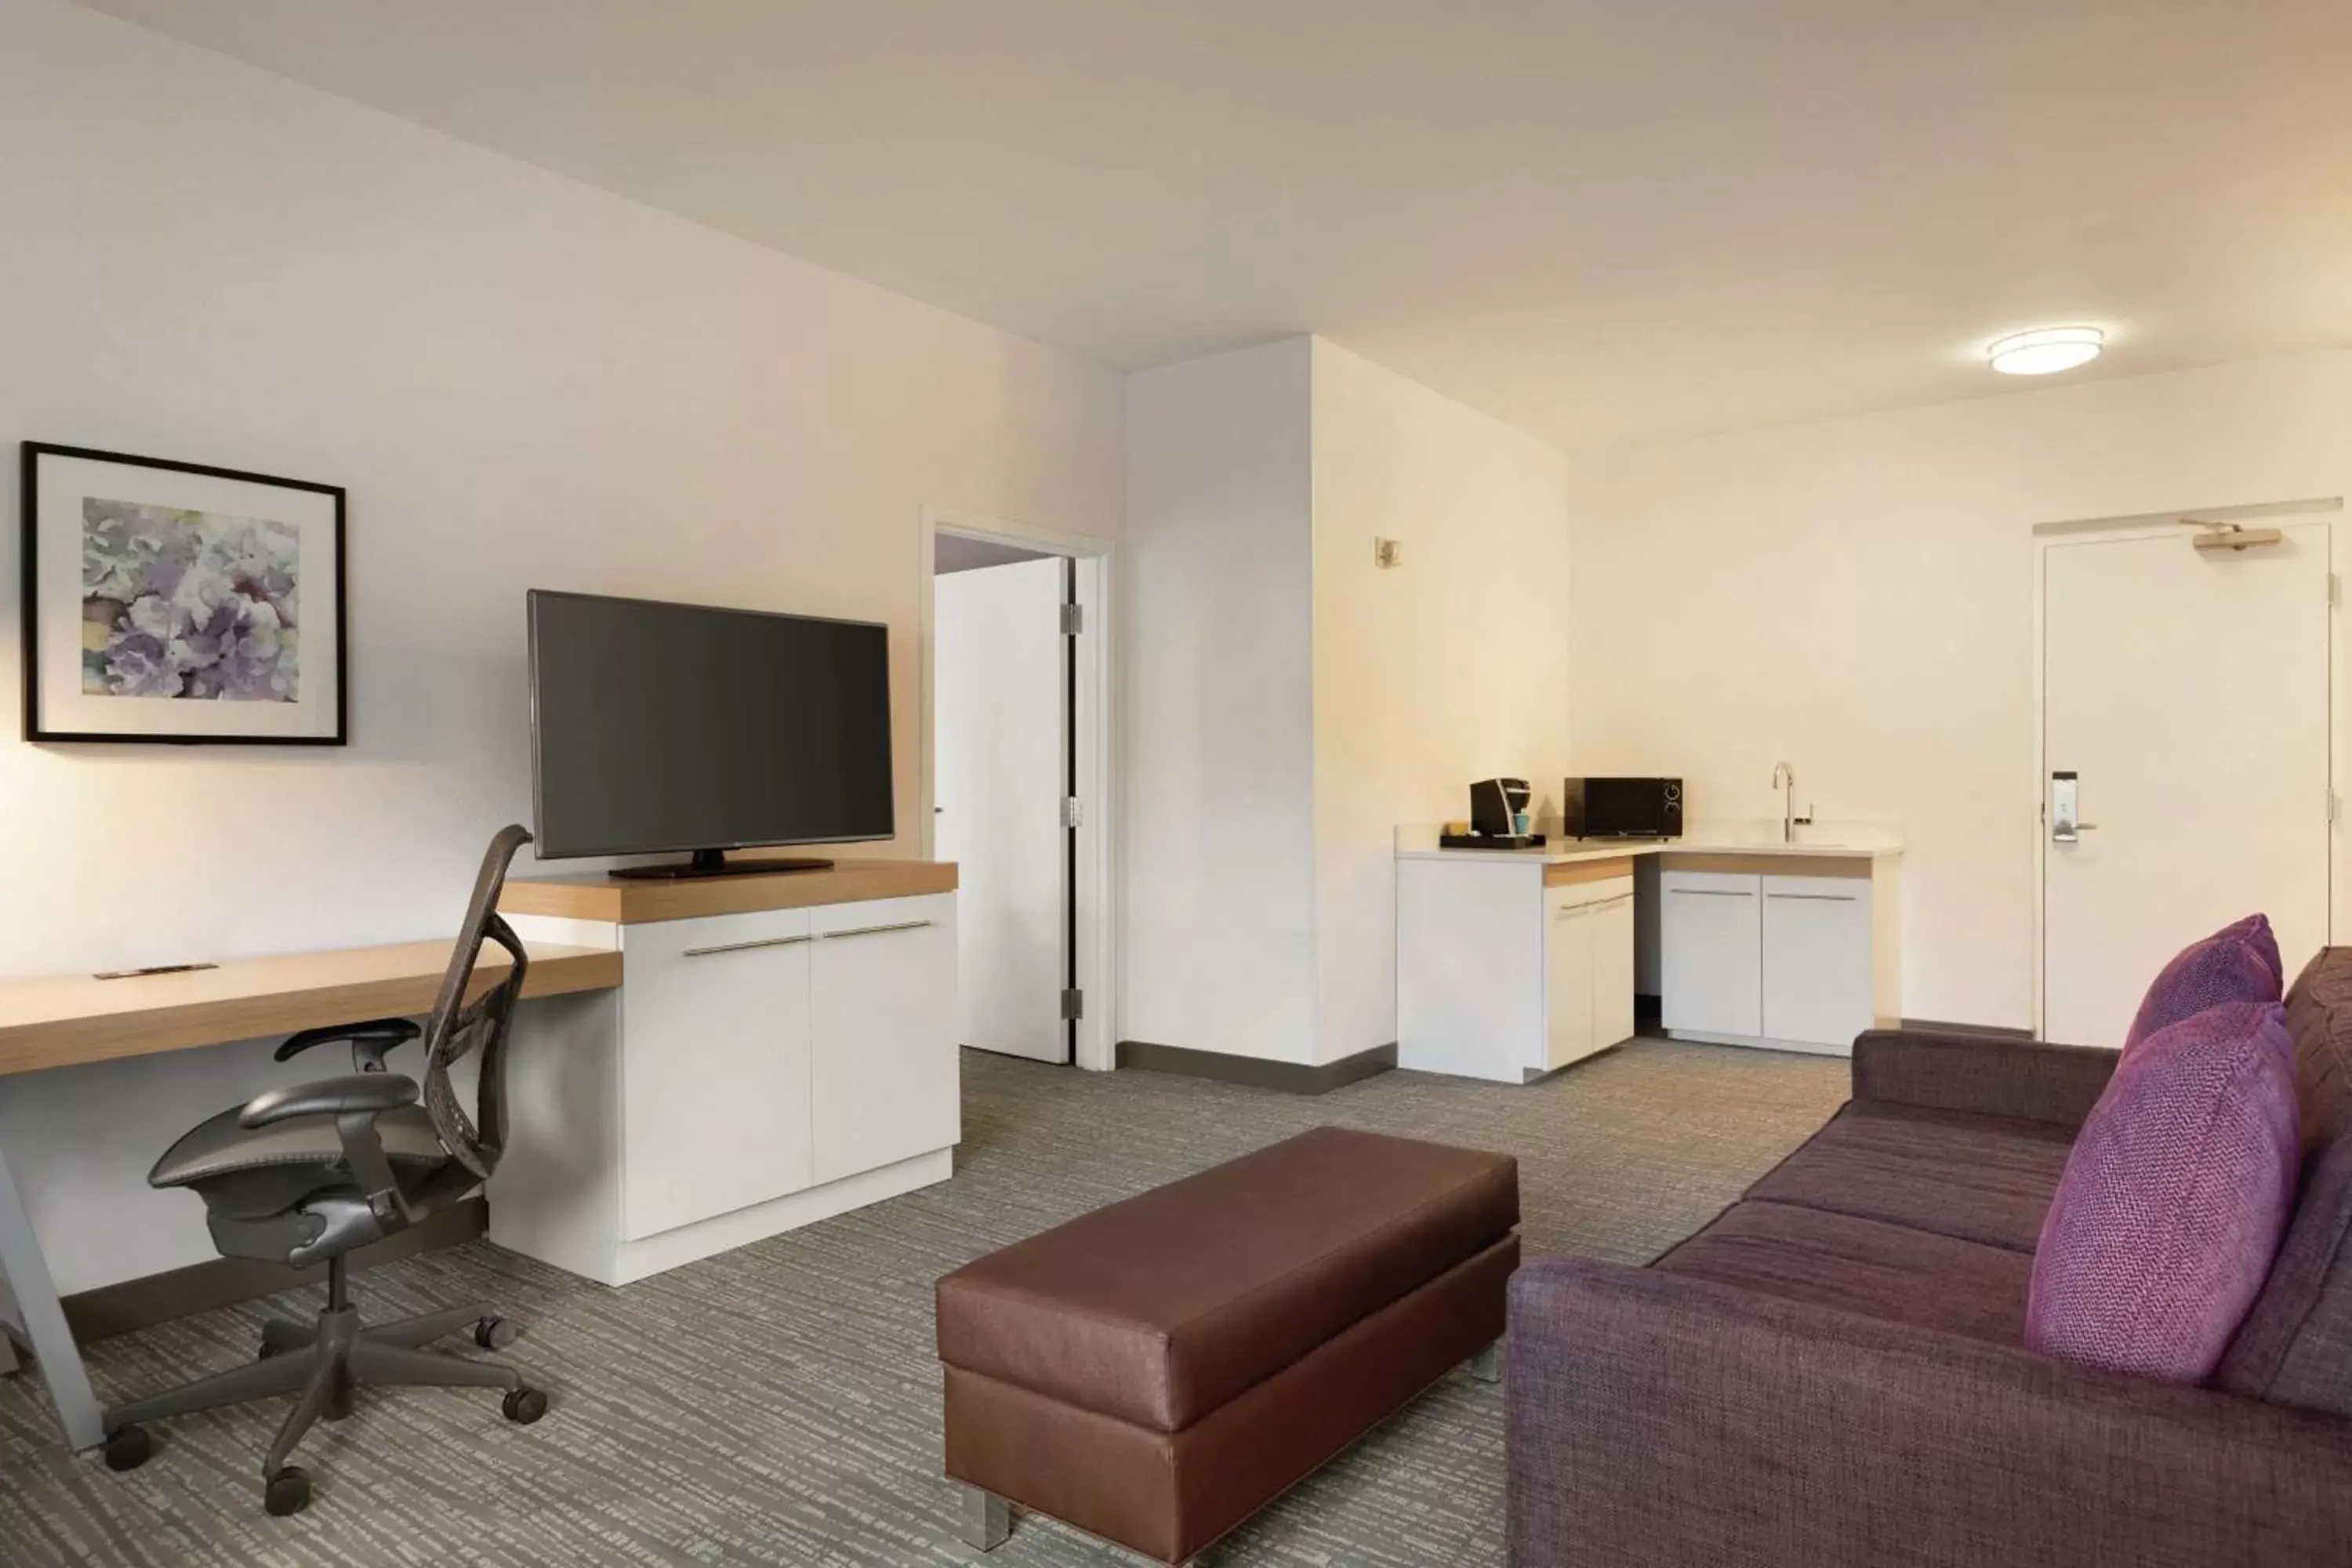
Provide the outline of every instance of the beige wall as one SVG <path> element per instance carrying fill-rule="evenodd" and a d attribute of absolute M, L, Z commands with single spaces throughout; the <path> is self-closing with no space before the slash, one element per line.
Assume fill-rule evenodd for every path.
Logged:
<path fill-rule="evenodd" d="M 2204 371 L 2040 390 L 1948 405 L 1585 454 L 1572 460 L 1571 726 L 1577 771 L 1683 773 L 1699 817 L 1778 816 L 1771 765 L 1788 758 L 1822 819 L 1900 821 L 1910 847 L 1904 870 L 1904 1012 L 1909 1016 L 2017 1026 L 2032 1024 L 2036 813 L 2032 526 L 2035 523 L 2344 495 L 2352 489 L 2352 351 L 2233 363 Z"/>
<path fill-rule="evenodd" d="M 12 0 L 0 11 L 0 208 L 10 215 L 0 294 L 0 432 L 348 486 L 352 746 L 330 751 L 0 746 L 0 976 L 416 937 L 448 927 L 489 831 L 530 811 L 523 592 L 541 585 L 877 619 L 892 624 L 899 851 L 913 852 L 917 827 L 919 528 L 924 504 L 1115 535 L 1123 508 L 1121 379 L 1114 373 L 68 5 Z M 0 689 L 17 689 L 15 595 L 0 601 Z M 16 582 L 18 533 L 0 527 L 0 581 Z"/>
<path fill-rule="evenodd" d="M 1466 816 L 1470 781 L 1499 774 L 1528 777 L 1545 807 L 1555 809 L 1569 755 L 1567 461 L 1559 450 L 1321 339 L 1314 341 L 1314 739 L 1318 1008 L 1316 1060 L 1330 1060 L 1395 1040 L 1395 826 Z M 1403 564 L 1383 571 L 1372 562 L 1375 537 L 1399 540 Z"/>

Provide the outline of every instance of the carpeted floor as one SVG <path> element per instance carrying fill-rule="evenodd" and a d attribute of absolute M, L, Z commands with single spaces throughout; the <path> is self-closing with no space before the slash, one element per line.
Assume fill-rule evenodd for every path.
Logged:
<path fill-rule="evenodd" d="M 1845 1062 L 1645 1039 L 1524 1089 L 1391 1072 L 1315 1099 L 1139 1072 L 1097 1075 L 966 1053 L 965 1135 L 952 1182 L 614 1290 L 478 1243 L 389 1265 L 354 1282 L 368 1320 L 488 1298 L 525 1325 L 510 1358 L 554 1399 L 549 1416 L 530 1429 L 509 1426 L 484 1391 L 404 1391 L 363 1398 L 352 1421 L 317 1428 L 298 1455 L 316 1490 L 305 1515 L 272 1520 L 260 1509 L 257 1471 L 283 1402 L 185 1418 L 163 1427 L 156 1458 L 129 1475 L 62 1452 L 32 1379 L 0 1379 L 0 1564 L 285 1565 L 779 1563 L 798 1565 L 963 1563 L 955 1489 L 940 1477 L 940 1383 L 931 1343 L 931 1280 L 963 1261 L 1078 1213 L 1326 1121 L 1508 1152 L 1519 1157 L 1528 1253 L 1570 1251 L 1640 1262 L 1699 1226 L 1827 1117 L 1845 1095 Z M 1456 1373 L 1215 1549 L 1213 1562 L 1321 1568 L 1494 1564 L 1502 1561 L 1503 1392 Z M 89 1348 L 100 1398 L 116 1400 L 250 1357 L 266 1308 L 307 1319 L 316 1298 L 307 1291 L 103 1342 Z M 993 1568 L 1039 1568 L 1139 1561 L 1050 1521 L 1021 1518 Z"/>

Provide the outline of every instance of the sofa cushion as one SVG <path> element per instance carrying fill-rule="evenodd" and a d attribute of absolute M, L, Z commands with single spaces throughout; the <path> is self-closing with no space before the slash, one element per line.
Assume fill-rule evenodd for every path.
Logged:
<path fill-rule="evenodd" d="M 2213 1380 L 2216 1386 L 2236 1393 L 2352 1416 L 2352 948 L 2330 948 L 2315 954 L 2287 995 L 2286 1016 L 2295 1052 L 2295 1070 L 2305 1153 L 2296 1208 L 2271 1271 Z"/>
<path fill-rule="evenodd" d="M 2127 1054 L 2154 1033 L 2217 1006 L 2231 1003 L 2274 1004 L 2281 999 L 2283 981 L 2280 952 L 2265 915 L 2255 913 L 2188 946 L 2168 962 L 2151 983 L 2123 1044 Z"/>
<path fill-rule="evenodd" d="M 2268 1273 L 2294 1200 L 2300 1152 L 2292 1050 L 2284 1009 L 2275 1004 L 2231 1003 L 2159 1029 L 2130 1049 L 2083 1128 L 2049 1211 L 2033 1266 L 2025 1340 L 2030 1349 L 2085 1364 L 2177 1383 L 2200 1382 L 2216 1368 Z"/>
<path fill-rule="evenodd" d="M 2051 1197 L 2063 1171 L 2074 1131 L 2058 1124 L 1879 1102 L 1850 1103 L 1807 1142 L 1748 1191 L 1747 1196 L 1885 1222 L 2031 1255 Z"/>
<path fill-rule="evenodd" d="M 1875 1319 L 2013 1344 L 2022 1331 L 2032 1258 L 2023 1253 L 1878 1221 L 1750 1198 L 1738 1204 L 1655 1262 L 1662 1270 L 1862 1314 Z"/>
<path fill-rule="evenodd" d="M 1326 1126 L 1089 1214 L 985 1257 L 943 1278 L 937 1286 L 937 1342 L 941 1361 L 1088 1409 L 1167 1432 L 1179 1431 L 1365 1318 L 1502 1240 L 1517 1223 L 1517 1163 L 1508 1156 Z"/>

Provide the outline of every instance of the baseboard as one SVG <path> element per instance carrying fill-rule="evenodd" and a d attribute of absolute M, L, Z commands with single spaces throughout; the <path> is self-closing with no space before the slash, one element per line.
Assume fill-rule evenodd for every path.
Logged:
<path fill-rule="evenodd" d="M 1155 1071 L 1307 1095 L 1319 1095 L 1395 1068 L 1398 1047 L 1393 1042 L 1319 1065 L 1290 1063 L 1128 1039 L 1118 1044 L 1118 1068 Z"/>
<path fill-rule="evenodd" d="M 1976 1035 L 2002 1038 L 2030 1040 L 2034 1038 L 2032 1029 L 2026 1028 L 1904 1017 L 1899 1020 L 1900 1027 L 1906 1030 L 1948 1034 Z"/>
<path fill-rule="evenodd" d="M 84 1342 L 152 1326 L 218 1307 L 268 1296 L 301 1285 L 324 1281 L 324 1265 L 299 1269 L 251 1259 L 224 1258 L 88 1290 L 63 1298 L 64 1311 L 76 1338 Z M 486 1199 L 478 1195 L 349 1256 L 354 1269 L 476 1239 L 487 1232 Z"/>
<path fill-rule="evenodd" d="M 612 1286 L 627 1285 L 667 1270 L 948 1180 L 953 1173 L 953 1148 L 941 1148 L 706 1219 L 636 1239 L 618 1239 L 608 1272 L 588 1276 Z M 494 1232 L 492 1240 L 531 1256 L 530 1247 L 509 1244 Z"/>

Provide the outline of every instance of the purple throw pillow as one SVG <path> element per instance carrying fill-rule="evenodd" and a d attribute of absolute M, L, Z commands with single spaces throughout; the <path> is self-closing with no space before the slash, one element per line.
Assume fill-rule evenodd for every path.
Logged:
<path fill-rule="evenodd" d="M 2032 1274 L 2025 1340 L 2028 1348 L 2069 1361 L 2173 1383 L 2199 1384 L 2215 1368 L 2267 1276 L 2293 1205 L 2298 1177 L 2300 1138 L 2291 1039 L 2280 1005 L 2233 1002 L 2158 1031 L 2120 1064 L 2073 1147 L 2042 1231 Z"/>
<path fill-rule="evenodd" d="M 2127 1054 L 2158 1031 L 2226 1003 L 2275 1003 L 2283 998 L 2283 968 L 2279 950 L 2266 916 L 2255 913 L 2188 946 L 2165 965 L 2147 990 L 2123 1045 Z"/>

